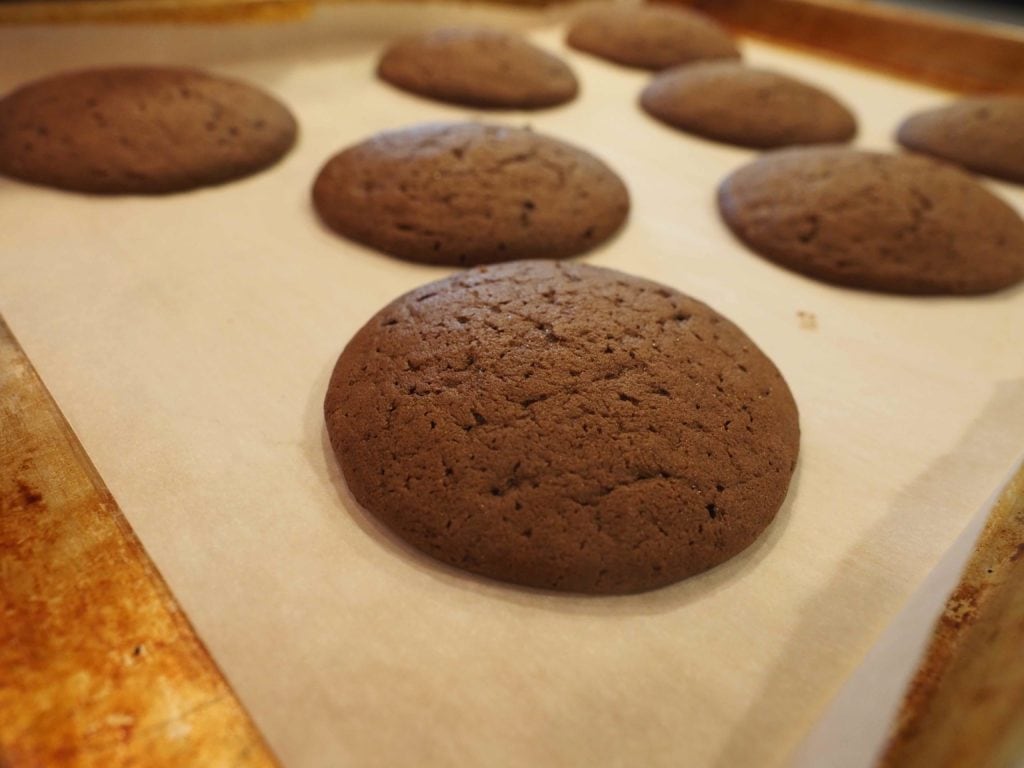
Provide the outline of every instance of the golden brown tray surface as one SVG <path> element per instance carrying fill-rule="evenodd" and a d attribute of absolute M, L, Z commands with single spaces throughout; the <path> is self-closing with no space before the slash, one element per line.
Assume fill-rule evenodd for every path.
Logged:
<path fill-rule="evenodd" d="M 186 619 L 27 358 L 0 317 L 0 595 L 0 765 L 9 768 L 25 766 L 215 765 L 270 766 L 277 763 Z"/>

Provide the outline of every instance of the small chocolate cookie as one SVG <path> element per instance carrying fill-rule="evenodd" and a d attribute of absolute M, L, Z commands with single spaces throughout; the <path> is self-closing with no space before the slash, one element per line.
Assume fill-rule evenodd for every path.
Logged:
<path fill-rule="evenodd" d="M 630 200 L 623 182 L 604 163 L 581 149 L 525 129 L 462 123 L 458 124 L 428 124 L 381 134 L 343 151 L 328 161 L 313 185 L 313 203 L 325 223 L 340 234 L 400 258 L 434 264 L 469 265 L 527 258 L 564 258 L 589 250 L 612 236 L 626 220 Z"/>
<path fill-rule="evenodd" d="M 519 109 L 534 109 L 553 106 L 573 100 L 578 91 L 577 79 L 563 61 L 533 45 L 517 35 L 482 28 L 459 28 L 438 30 L 399 41 L 386 51 L 379 63 L 377 72 L 380 78 L 404 90 L 442 101 L 477 107 Z"/>
<path fill-rule="evenodd" d="M 897 140 L 907 148 L 953 162 L 976 172 L 1018 183 L 1024 183 L 1024 96 L 988 96 L 962 99 L 949 105 L 916 114 L 906 119 L 898 129 Z"/>
<path fill-rule="evenodd" d="M 1024 222 L 1012 208 L 957 168 L 916 156 L 879 154 L 840 148 L 801 148 L 773 151 L 734 172 L 720 185 L 718 199 L 721 214 L 731 229 L 756 252 L 791 269 L 825 281 L 858 288 L 910 294 L 974 294 L 994 291 L 1011 285 L 1024 278 Z"/>
<path fill-rule="evenodd" d="M 736 62 L 707 62 L 680 66 L 658 74 L 641 94 L 641 105 L 649 114 L 675 128 L 713 140 L 754 148 L 770 148 L 801 144 L 846 142 L 856 134 L 856 121 L 851 112 L 828 93 L 783 74 L 752 68 Z"/>
<path fill-rule="evenodd" d="M 571 47 L 622 65 L 651 70 L 660 70 L 674 65 L 709 59 L 737 59 L 740 54 L 734 42 L 727 32 L 710 18 L 689 9 L 661 6 L 637 5 L 633 6 L 605 6 L 588 11 L 576 19 L 569 28 L 567 42 Z"/>
<path fill-rule="evenodd" d="M 784 499 L 799 450 L 798 413 L 788 387 L 775 366 L 739 328 L 707 306 L 663 285 L 614 271 L 578 264 L 536 261 L 477 268 L 416 289 L 383 308 L 352 339 L 337 361 L 325 400 L 326 430 L 354 498 L 402 539 L 431 556 L 461 569 L 522 585 L 588 593 L 626 593 L 660 587 L 715 566 L 742 551 L 769 525 Z"/>
<path fill-rule="evenodd" d="M 0 100 L 0 173 L 34 183 L 89 193 L 168 193 L 219 183 L 254 173 L 274 163 L 288 151 L 295 141 L 297 125 L 289 110 L 271 96 L 244 83 L 190 69 L 165 67 L 117 67 L 64 73 L 25 85 Z"/>

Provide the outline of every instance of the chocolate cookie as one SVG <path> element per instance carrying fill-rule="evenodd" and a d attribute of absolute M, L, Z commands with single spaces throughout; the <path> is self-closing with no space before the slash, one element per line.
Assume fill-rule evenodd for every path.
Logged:
<path fill-rule="evenodd" d="M 166 193 L 215 184 L 254 173 L 274 163 L 293 146 L 297 130 L 295 119 L 281 103 L 263 92 L 244 83 L 190 69 L 165 67 L 118 67 L 64 73 L 25 85 L 0 100 L 0 173 L 34 183 L 90 193 Z"/>
<path fill-rule="evenodd" d="M 517 35 L 482 28 L 459 28 L 438 30 L 399 41 L 387 50 L 378 65 L 378 75 L 384 80 L 407 91 L 438 100 L 476 107 L 532 109 L 554 106 L 572 100 L 577 94 L 578 86 L 575 76 L 563 61 L 533 45 Z"/>
<path fill-rule="evenodd" d="M 800 144 L 846 142 L 856 134 L 856 120 L 849 110 L 826 92 L 783 74 L 752 68 L 736 62 L 708 62 L 680 66 L 658 74 L 641 94 L 641 105 L 651 115 L 673 127 L 713 140 L 754 148 L 769 148 Z"/>
<path fill-rule="evenodd" d="M 919 113 L 906 119 L 898 129 L 897 140 L 907 148 L 953 162 L 976 172 L 1018 183 L 1024 183 L 1024 96 L 988 96 L 962 99 L 950 105 Z"/>
<path fill-rule="evenodd" d="M 708 17 L 684 8 L 644 5 L 604 6 L 588 11 L 576 19 L 569 28 L 566 42 L 574 48 L 622 65 L 651 70 L 660 70 L 674 65 L 709 59 L 738 59 L 740 54 L 733 40 L 725 30 Z"/>
<path fill-rule="evenodd" d="M 840 148 L 804 148 L 773 151 L 736 171 L 719 186 L 719 208 L 728 226 L 755 251 L 789 268 L 825 281 L 865 289 L 912 294 L 972 294 L 999 290 L 1024 278 L 1024 220 L 1008 205 L 958 169 L 922 157 L 879 154 Z"/>
<path fill-rule="evenodd" d="M 429 124 L 377 135 L 334 156 L 322 169 L 313 187 L 314 204 L 322 219 L 336 232 L 394 256 L 434 264 L 468 265 L 526 258 L 565 258 L 590 249 L 612 236 L 624 223 L 629 207 L 628 192 L 619 178 L 601 161 L 577 147 L 522 129 L 466 123 L 462 124 Z"/>
<path fill-rule="evenodd" d="M 325 400 L 326 425 L 334 450 L 354 498 L 402 539 L 431 556 L 458 568 L 521 585 L 589 593 L 626 593 L 657 588 L 715 566 L 742 551 L 769 525 L 784 499 L 798 453 L 798 413 L 788 387 L 775 366 L 739 328 L 707 306 L 663 285 L 606 269 L 567 263 L 533 261 L 478 268 L 416 289 L 386 306 L 355 335 L 338 359 Z"/>

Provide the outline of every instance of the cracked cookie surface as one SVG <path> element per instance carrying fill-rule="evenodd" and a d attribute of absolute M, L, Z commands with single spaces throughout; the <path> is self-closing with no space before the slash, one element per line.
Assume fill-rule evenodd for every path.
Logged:
<path fill-rule="evenodd" d="M 599 159 L 572 145 L 523 129 L 467 123 L 430 124 L 379 134 L 334 156 L 325 164 L 313 186 L 313 203 L 324 222 L 339 234 L 397 257 L 426 263 L 464 266 L 529 258 L 566 258 L 589 250 L 611 237 L 623 225 L 629 210 L 629 194 L 619 177 Z"/>
<path fill-rule="evenodd" d="M 294 144 L 298 126 L 288 109 L 271 96 L 248 84 L 191 69 L 168 67 L 115 67 L 63 73 L 31 83 L 0 99 L 0 173 L 34 183 L 83 192 L 109 194 L 152 194 L 174 192 L 223 182 L 254 173 L 278 161 Z"/>
<path fill-rule="evenodd" d="M 718 188 L 719 211 L 732 231 L 756 252 L 784 266 L 823 281 L 869 290 L 913 294 L 978 294 L 1002 289 L 1024 279 L 1024 222 L 1016 211 L 965 173 L 948 165 L 917 156 L 893 155 L 838 148 L 800 148 L 770 152 L 732 173 Z"/>
<path fill-rule="evenodd" d="M 562 262 L 532 261 L 477 268 L 416 289 L 386 306 L 355 335 L 337 361 L 325 400 L 326 427 L 353 497 L 405 541 L 429 555 L 458 568 L 521 585 L 589 593 L 626 593 L 661 587 L 719 564 L 749 546 L 772 520 L 785 497 L 798 452 L 798 413 L 789 389 L 775 366 L 737 326 L 705 305 L 663 285 L 606 269 Z"/>
<path fill-rule="evenodd" d="M 388 48 L 378 64 L 377 73 L 380 78 L 404 90 L 441 101 L 482 108 L 533 109 L 555 106 L 572 100 L 578 92 L 578 83 L 570 68 L 559 58 L 533 45 L 519 35 L 483 28 L 448 28 L 436 30 L 398 41 Z"/>
<path fill-rule="evenodd" d="M 625 66 L 658 71 L 675 65 L 710 59 L 734 59 L 740 57 L 740 53 L 728 32 L 710 17 L 685 8 L 666 6 L 641 5 L 613 6 L 596 7 L 575 18 L 568 31 L 566 41 L 573 48 Z"/>
<path fill-rule="evenodd" d="M 856 132 L 856 120 L 847 108 L 825 91 L 786 75 L 733 62 L 703 62 L 670 69 L 658 74 L 642 93 L 640 102 L 644 110 L 661 121 L 680 130 L 714 140 L 753 148 L 768 148 L 805 144 L 848 142 Z"/>
<path fill-rule="evenodd" d="M 976 172 L 1018 183 L 1024 185 L 1024 96 L 982 96 L 961 99 L 945 106 L 921 112 L 907 118 L 898 129 L 897 138 L 902 145 L 910 149 L 955 163 Z"/>

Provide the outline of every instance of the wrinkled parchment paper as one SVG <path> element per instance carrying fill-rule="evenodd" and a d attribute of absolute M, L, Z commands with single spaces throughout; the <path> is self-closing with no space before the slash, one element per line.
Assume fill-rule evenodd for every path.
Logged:
<path fill-rule="evenodd" d="M 645 117 L 634 105 L 647 77 L 564 49 L 564 9 L 545 12 L 391 4 L 324 7 L 302 22 L 273 26 L 0 28 L 0 90 L 64 67 L 116 62 L 187 62 L 260 83 L 290 104 L 302 124 L 299 146 L 271 171 L 227 186 L 163 198 L 91 198 L 0 180 L 0 307 L 188 615 L 280 758 L 287 766 L 410 765 L 783 766 L 864 655 L 1018 460 L 1024 431 L 1024 289 L 971 299 L 915 299 L 867 294 L 818 284 L 760 260 L 731 238 L 716 216 L 712 194 L 719 180 L 754 154 L 678 134 Z M 476 115 L 397 92 L 371 75 L 381 44 L 400 31 L 470 20 L 525 30 L 537 43 L 564 54 L 582 80 L 582 95 L 571 105 L 532 114 L 491 114 L 486 119 L 522 124 L 568 139 L 604 157 L 628 182 L 635 207 L 625 233 L 585 259 L 671 284 L 708 302 L 740 324 L 779 365 L 800 404 L 802 453 L 788 500 L 770 530 L 745 554 L 705 575 L 650 594 L 599 599 L 532 592 L 479 580 L 435 564 L 397 543 L 353 503 L 340 479 L 322 425 L 321 404 L 331 365 L 347 340 L 384 302 L 449 270 L 402 263 L 343 241 L 321 228 L 308 202 L 311 180 L 329 154 L 378 130 Z M 946 98 L 937 92 L 746 40 L 747 59 L 826 85 L 853 106 L 862 124 L 859 145 L 884 149 L 903 115 Z M 990 186 L 1024 211 L 1024 190 L 991 182 Z"/>

